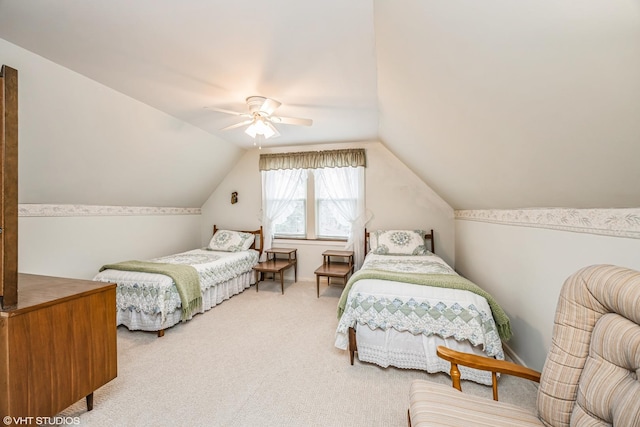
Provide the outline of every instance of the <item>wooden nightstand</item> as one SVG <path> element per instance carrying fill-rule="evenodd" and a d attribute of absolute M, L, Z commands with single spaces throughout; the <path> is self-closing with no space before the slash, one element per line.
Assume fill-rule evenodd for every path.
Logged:
<path fill-rule="evenodd" d="M 281 291 L 284 295 L 284 271 L 294 266 L 294 282 L 297 282 L 297 250 L 292 248 L 272 248 L 265 250 L 267 255 L 267 260 L 259 263 L 252 268 L 256 273 L 256 292 L 258 292 L 258 287 L 259 281 L 264 279 L 264 273 L 273 273 L 274 282 L 276 273 L 280 275 Z M 288 258 L 278 258 L 278 255 L 286 255 Z"/>
<path fill-rule="evenodd" d="M 350 274 L 352 274 L 354 269 L 354 263 L 353 259 L 354 255 L 353 251 L 326 250 L 323 254 L 323 264 L 315 270 L 317 290 L 317 296 L 319 299 L 319 284 L 321 276 L 327 277 L 327 285 L 330 285 L 330 277 L 342 278 L 345 284 Z M 330 257 L 337 257 L 346 258 L 347 262 L 332 262 Z"/>

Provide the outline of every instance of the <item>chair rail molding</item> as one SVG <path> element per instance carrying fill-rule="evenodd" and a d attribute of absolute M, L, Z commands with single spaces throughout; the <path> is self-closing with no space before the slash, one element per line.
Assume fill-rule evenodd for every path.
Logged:
<path fill-rule="evenodd" d="M 456 220 L 461 220 L 485 222 L 508 225 L 552 229 L 573 232 L 640 239 L 640 208 L 602 209 L 539 208 L 532 208 L 528 209 L 490 210 L 456 210 L 454 216 Z"/>
<path fill-rule="evenodd" d="M 91 216 L 141 216 L 164 215 L 201 215 L 201 208 L 158 207 L 105 206 L 95 205 L 59 204 L 19 204 L 18 209 L 18 217 L 68 217 Z"/>

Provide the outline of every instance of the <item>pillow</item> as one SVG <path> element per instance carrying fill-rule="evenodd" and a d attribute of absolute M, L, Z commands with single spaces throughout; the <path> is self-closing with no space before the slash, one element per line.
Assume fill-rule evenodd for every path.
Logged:
<path fill-rule="evenodd" d="M 375 254 L 392 255 L 425 255 L 429 253 L 425 245 L 424 238 L 425 232 L 422 230 L 379 230 L 370 233 L 370 242 L 371 252 Z"/>
<path fill-rule="evenodd" d="M 255 234 L 236 231 L 224 230 L 218 230 L 212 238 L 207 249 L 216 251 L 235 252 L 248 250 L 254 242 Z"/>

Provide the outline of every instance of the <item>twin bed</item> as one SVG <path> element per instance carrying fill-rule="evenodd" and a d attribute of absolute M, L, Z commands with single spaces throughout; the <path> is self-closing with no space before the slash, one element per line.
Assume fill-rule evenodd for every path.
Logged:
<path fill-rule="evenodd" d="M 262 252 L 263 237 L 262 228 L 252 231 L 219 230 L 214 226 L 212 239 L 206 248 L 198 249 L 141 262 L 133 261 L 104 265 L 93 280 L 117 284 L 116 297 L 117 325 L 123 325 L 132 330 L 157 331 L 159 337 L 163 336 L 165 329 L 192 318 L 195 314 L 204 312 L 250 287 L 256 281 L 252 268 L 256 265 Z"/>
<path fill-rule="evenodd" d="M 434 253 L 433 229 L 428 233 L 421 230 L 382 230 L 365 234 L 365 260 L 362 268 L 350 278 L 343 292 L 338 307 L 339 323 L 336 331 L 335 346 L 349 351 L 351 364 L 357 351 L 359 361 L 370 362 L 383 367 L 391 366 L 435 372 L 449 372 L 450 364 L 436 356 L 436 347 L 441 345 L 460 351 L 504 359 L 502 341 L 511 338 L 509 319 L 491 295 L 458 274 L 443 260 Z M 491 372 L 461 368 L 461 378 L 484 384 L 491 385 Z"/>

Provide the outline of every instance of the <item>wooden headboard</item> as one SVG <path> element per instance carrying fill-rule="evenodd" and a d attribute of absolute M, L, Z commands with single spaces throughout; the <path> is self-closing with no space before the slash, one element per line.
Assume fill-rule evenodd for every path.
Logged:
<path fill-rule="evenodd" d="M 430 247 L 431 252 L 435 254 L 434 233 L 432 228 L 429 233 L 424 234 L 425 244 L 427 240 L 428 241 L 430 242 L 431 249 Z M 369 252 L 370 248 L 369 242 L 370 234 L 365 227 L 364 251 L 365 255 Z"/>
<path fill-rule="evenodd" d="M 263 235 L 263 231 L 262 226 L 257 230 L 253 230 L 249 231 L 245 230 L 231 230 L 233 231 L 237 231 L 254 234 L 255 236 L 254 242 L 250 248 L 259 251 L 259 255 L 261 256 L 263 252 L 263 241 L 264 243 Z M 220 229 L 215 224 L 213 227 L 213 235 Z"/>

